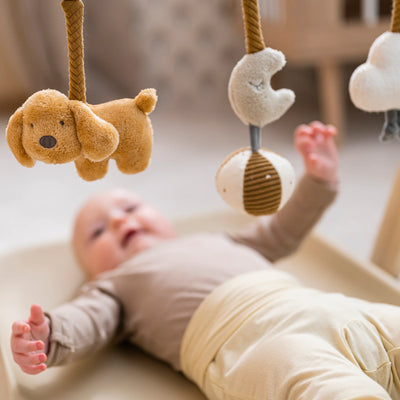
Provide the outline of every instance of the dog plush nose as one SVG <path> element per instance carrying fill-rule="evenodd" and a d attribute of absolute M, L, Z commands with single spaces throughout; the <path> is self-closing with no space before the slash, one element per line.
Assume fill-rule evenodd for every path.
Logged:
<path fill-rule="evenodd" d="M 47 148 L 52 148 L 57 144 L 57 140 L 52 136 L 48 135 L 41 137 L 39 142 L 42 147 Z"/>

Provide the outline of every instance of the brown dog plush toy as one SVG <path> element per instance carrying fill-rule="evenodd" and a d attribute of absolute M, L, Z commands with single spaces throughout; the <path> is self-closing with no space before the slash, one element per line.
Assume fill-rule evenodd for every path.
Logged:
<path fill-rule="evenodd" d="M 74 161 L 80 176 L 84 179 L 90 181 L 102 178 L 107 172 L 109 159 L 113 158 L 122 172 L 132 174 L 143 171 L 149 163 L 152 147 L 152 128 L 150 120 L 147 115 L 154 109 L 157 98 L 155 89 L 146 89 L 141 91 L 135 99 L 121 99 L 97 105 L 90 105 L 77 100 L 70 100 L 63 94 L 55 90 L 47 89 L 34 94 L 11 116 L 6 133 L 7 142 L 14 155 L 21 164 L 27 167 L 32 167 L 36 160 L 54 164 Z"/>
<path fill-rule="evenodd" d="M 55 90 L 50 89 L 42 90 L 32 95 L 10 118 L 6 133 L 7 142 L 16 159 L 25 167 L 32 167 L 36 160 L 51 164 L 65 163 L 74 161 L 79 174 L 84 180 L 91 181 L 102 178 L 108 171 L 108 159 L 113 158 L 121 172 L 131 174 L 143 171 L 148 165 L 152 149 L 152 128 L 150 120 L 147 115 L 154 109 L 157 100 L 156 91 L 152 89 L 142 90 L 135 99 L 121 99 L 97 105 L 90 105 L 86 103 L 83 45 L 83 22 L 84 6 L 82 0 L 63 0 L 62 5 L 66 18 L 69 60 L 69 97 Z"/>

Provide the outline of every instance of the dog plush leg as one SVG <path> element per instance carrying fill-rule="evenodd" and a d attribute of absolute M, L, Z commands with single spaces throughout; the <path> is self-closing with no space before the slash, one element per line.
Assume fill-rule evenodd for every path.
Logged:
<path fill-rule="evenodd" d="M 135 174 L 144 171 L 147 167 L 149 163 L 150 159 L 150 152 L 144 152 L 146 151 L 137 152 L 141 155 L 135 155 L 133 151 L 132 152 L 131 158 L 122 154 L 122 155 L 118 154 L 114 154 L 113 158 L 115 159 L 118 169 L 122 172 L 128 174 Z"/>
<path fill-rule="evenodd" d="M 103 161 L 97 162 L 93 162 L 82 156 L 75 160 L 75 165 L 78 173 L 80 177 L 87 181 L 92 181 L 97 180 L 103 178 L 106 174 L 108 170 L 108 159 Z"/>

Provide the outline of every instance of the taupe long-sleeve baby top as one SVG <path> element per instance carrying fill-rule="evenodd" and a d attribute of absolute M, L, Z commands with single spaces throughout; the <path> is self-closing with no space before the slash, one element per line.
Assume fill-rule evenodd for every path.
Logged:
<path fill-rule="evenodd" d="M 114 338 L 126 338 L 158 358 L 169 363 L 176 369 L 180 369 L 180 346 L 186 328 L 194 312 L 211 291 L 224 282 L 240 274 L 255 270 L 270 268 L 272 262 L 294 251 L 336 195 L 336 189 L 305 175 L 300 182 L 294 194 L 285 207 L 273 216 L 259 219 L 243 231 L 232 235 L 218 234 L 201 234 L 169 240 L 140 253 L 114 270 L 105 273 L 83 287 L 80 295 L 74 300 L 47 314 L 51 323 L 50 351 L 47 365 L 60 365 L 92 352 L 103 346 Z"/>

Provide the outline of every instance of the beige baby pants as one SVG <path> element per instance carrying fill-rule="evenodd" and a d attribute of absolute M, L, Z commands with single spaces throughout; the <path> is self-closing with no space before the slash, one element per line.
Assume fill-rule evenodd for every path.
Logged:
<path fill-rule="evenodd" d="M 181 362 L 185 374 L 196 382 L 210 400 L 356 400 L 388 399 L 400 400 L 400 382 L 398 373 L 400 366 L 400 308 L 384 304 L 375 304 L 337 294 L 330 294 L 302 287 L 291 277 L 281 272 L 273 270 L 246 274 L 233 279 L 214 290 L 203 302 L 193 317 L 185 334 L 181 350 Z"/>

